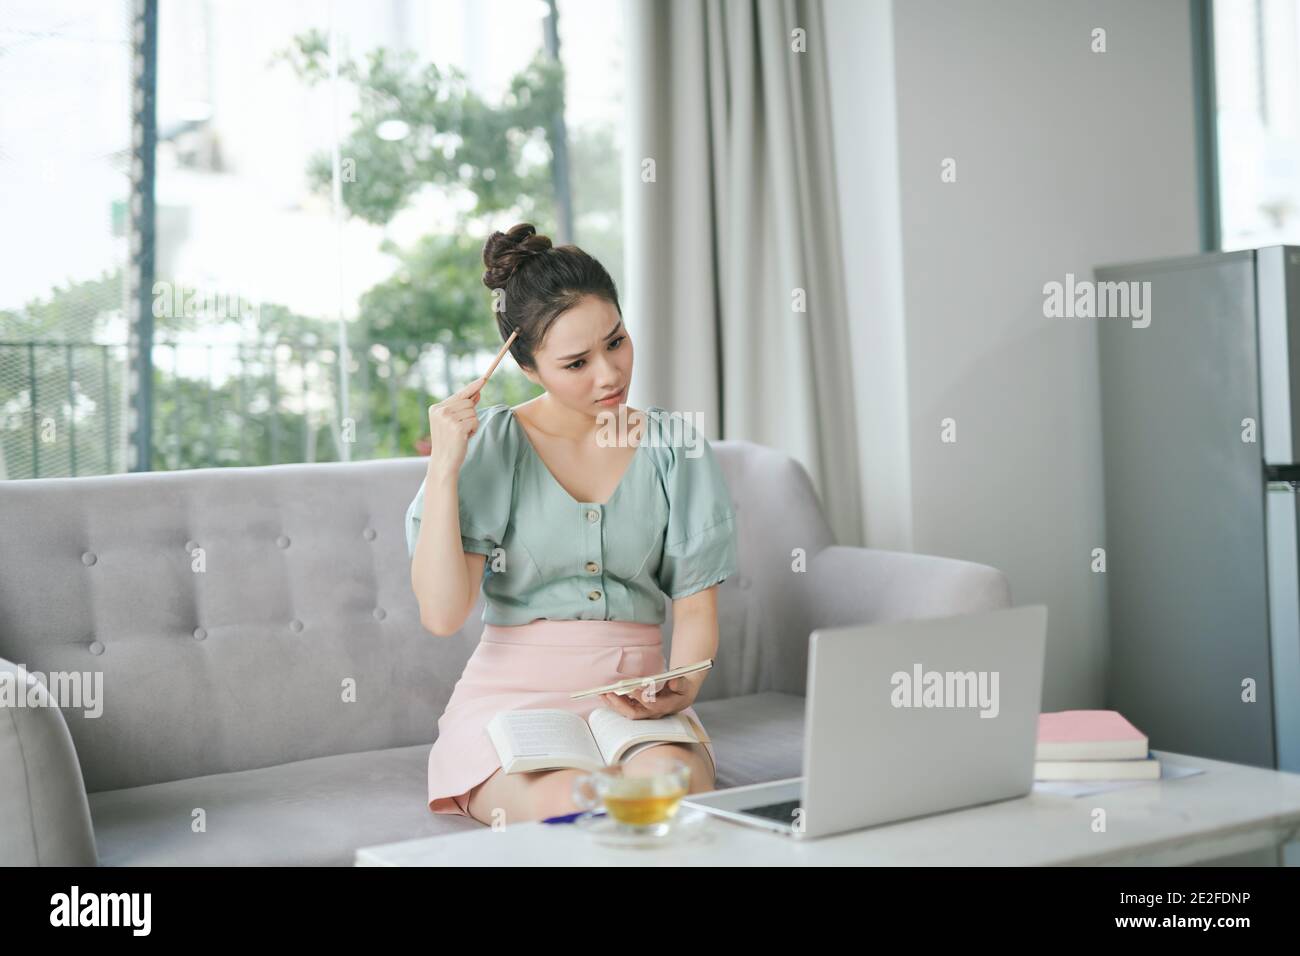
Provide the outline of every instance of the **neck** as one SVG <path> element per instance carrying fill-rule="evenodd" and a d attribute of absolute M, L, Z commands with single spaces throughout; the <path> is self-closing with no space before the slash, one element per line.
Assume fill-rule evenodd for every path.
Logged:
<path fill-rule="evenodd" d="M 619 427 L 618 422 L 622 420 L 624 429 L 630 428 L 630 417 L 627 405 L 613 410 L 593 405 L 593 411 L 588 414 L 566 407 L 550 399 L 550 394 L 546 393 L 539 400 L 541 423 L 547 432 L 574 442 L 592 444 L 596 443 L 598 434 L 611 426 L 609 414 L 615 416 L 612 427 Z M 608 414 L 598 418 L 603 411 Z"/>
<path fill-rule="evenodd" d="M 592 439 L 597 429 L 596 412 L 586 414 L 567 407 L 551 399 L 547 392 L 539 400 L 542 423 L 548 432 L 575 442 L 585 442 Z"/>

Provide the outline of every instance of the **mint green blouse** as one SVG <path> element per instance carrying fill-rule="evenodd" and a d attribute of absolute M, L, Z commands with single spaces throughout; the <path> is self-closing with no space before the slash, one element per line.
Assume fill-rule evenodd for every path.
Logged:
<path fill-rule="evenodd" d="M 614 620 L 660 624 L 665 620 L 665 593 L 675 601 L 716 584 L 737 573 L 735 521 L 731 499 L 709 442 L 682 416 L 651 405 L 633 456 L 612 496 L 604 503 L 577 501 L 562 487 L 537 454 L 511 406 L 500 404 L 476 410 L 480 425 L 469 441 L 458 479 L 459 515 L 463 551 L 487 555 L 481 589 L 484 599 L 483 623 L 514 626 L 540 619 Z M 425 490 L 424 481 L 406 512 L 407 551 L 413 556 L 419 533 Z"/>

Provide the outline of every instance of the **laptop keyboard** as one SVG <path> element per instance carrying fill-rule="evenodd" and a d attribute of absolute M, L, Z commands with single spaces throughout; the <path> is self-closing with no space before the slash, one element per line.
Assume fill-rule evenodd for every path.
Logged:
<path fill-rule="evenodd" d="M 795 819 L 794 812 L 801 804 L 799 798 L 755 807 L 746 808 L 741 812 L 792 825 Z"/>

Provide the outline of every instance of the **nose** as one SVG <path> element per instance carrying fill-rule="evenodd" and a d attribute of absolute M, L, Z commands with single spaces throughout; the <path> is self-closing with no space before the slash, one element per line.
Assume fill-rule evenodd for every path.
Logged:
<path fill-rule="evenodd" d="M 624 380 L 624 375 L 621 369 L 609 358 L 604 358 L 600 366 L 600 381 L 602 390 L 611 391 L 621 386 Z"/>

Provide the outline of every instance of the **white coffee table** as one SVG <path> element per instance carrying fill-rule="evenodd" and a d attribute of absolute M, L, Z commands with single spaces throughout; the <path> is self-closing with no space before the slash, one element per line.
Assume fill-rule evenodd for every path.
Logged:
<path fill-rule="evenodd" d="M 1154 781 L 1122 791 L 1076 797 L 1032 793 L 1025 797 L 814 840 L 801 840 L 711 817 L 698 840 L 678 847 L 634 848 L 601 846 L 573 826 L 532 822 L 360 848 L 356 854 L 355 865 L 418 866 L 540 865 L 643 866 L 722 865 L 798 866 L 815 865 L 1186 865 L 1236 854 L 1274 850 L 1300 838 L 1300 774 L 1285 773 L 1155 750 L 1161 760 L 1203 768 L 1206 773 L 1169 781 Z M 1106 810 L 1106 832 L 1093 831 L 1094 809 Z"/>

